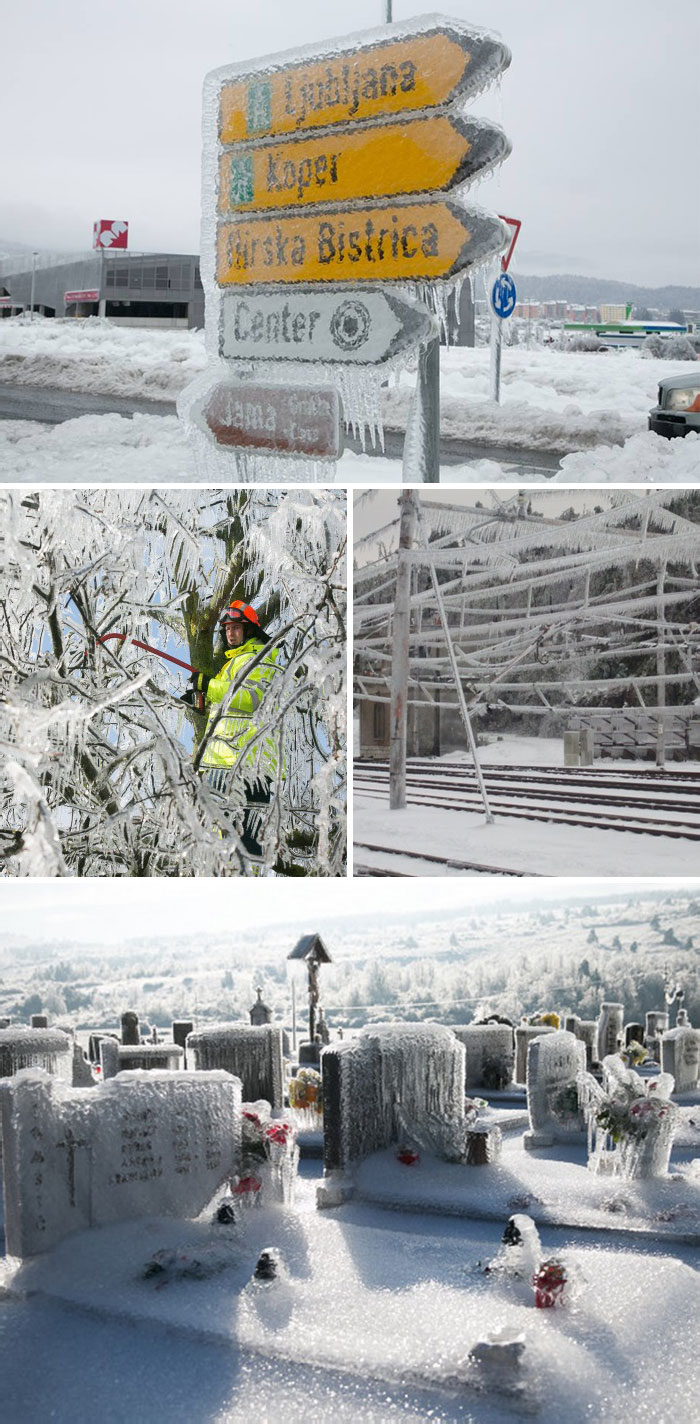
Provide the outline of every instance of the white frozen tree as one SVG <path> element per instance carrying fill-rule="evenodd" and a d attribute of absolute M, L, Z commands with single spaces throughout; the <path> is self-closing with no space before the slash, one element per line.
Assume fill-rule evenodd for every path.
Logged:
<path fill-rule="evenodd" d="M 280 670 L 269 685 L 257 722 L 261 735 L 273 734 L 280 748 L 278 780 L 263 839 L 265 864 L 287 874 L 343 874 L 345 846 L 345 567 L 346 515 L 344 490 L 142 490 L 126 488 L 22 491 L 9 489 L 2 494 L 0 633 L 0 867 L 9 875 L 237 875 L 249 873 L 231 820 L 222 823 L 222 806 L 196 769 L 205 721 L 179 701 L 187 673 L 133 645 L 133 638 L 155 646 L 211 675 L 217 666 L 214 636 L 220 608 L 236 597 L 255 604 L 279 653 Z M 237 769 L 228 801 L 233 810 L 245 804 L 244 767 Z"/>

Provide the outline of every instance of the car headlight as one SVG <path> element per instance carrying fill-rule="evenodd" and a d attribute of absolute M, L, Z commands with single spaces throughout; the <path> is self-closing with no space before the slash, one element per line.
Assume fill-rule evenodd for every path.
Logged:
<path fill-rule="evenodd" d="M 700 383 L 693 383 L 684 388 L 674 389 L 668 393 L 667 404 L 667 409 L 700 412 Z"/>

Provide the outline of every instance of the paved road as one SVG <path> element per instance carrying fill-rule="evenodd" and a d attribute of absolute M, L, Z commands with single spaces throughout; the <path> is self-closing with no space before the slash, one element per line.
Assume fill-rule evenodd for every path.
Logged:
<path fill-rule="evenodd" d="M 36 421 L 40 423 L 54 425 L 83 415 L 114 413 L 129 416 L 138 413 L 161 415 L 175 415 L 175 403 L 109 395 L 70 392 L 58 389 L 7 384 L 0 384 L 0 419 Z"/>
<path fill-rule="evenodd" d="M 507 467 L 508 473 L 521 474 L 537 474 L 550 477 L 559 470 L 562 456 L 558 453 L 546 451 L 529 452 L 503 446 L 486 445 L 459 439 L 441 439 L 440 450 L 441 465 L 451 466 L 484 460 L 491 460 Z M 403 453 L 404 432 L 384 430 L 384 450 L 367 446 L 365 454 L 401 460 Z M 346 432 L 345 446 L 362 454 L 362 445 L 360 440 Z"/>
<path fill-rule="evenodd" d="M 136 413 L 159 415 L 174 415 L 176 410 L 174 402 L 108 395 L 69 392 L 59 389 L 27 386 L 7 383 L 0 385 L 0 420 L 23 420 L 52 425 L 89 414 L 117 413 L 128 417 Z M 442 439 L 440 450 L 441 463 L 447 467 L 483 460 L 491 460 L 504 466 L 507 473 L 520 477 L 531 475 L 550 477 L 560 468 L 561 455 L 552 452 L 540 451 L 529 453 L 503 446 L 485 445 L 458 439 Z M 386 430 L 384 450 L 367 445 L 366 454 L 400 460 L 403 452 L 403 432 Z M 347 433 L 345 441 L 346 447 L 362 454 L 362 441 Z"/>

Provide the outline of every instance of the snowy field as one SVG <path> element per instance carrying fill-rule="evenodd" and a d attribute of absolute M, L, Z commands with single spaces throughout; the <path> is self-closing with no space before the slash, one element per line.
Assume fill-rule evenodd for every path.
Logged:
<path fill-rule="evenodd" d="M 86 1397 L 104 1424 L 123 1424 L 125 1418 L 221 1421 L 282 1418 L 286 1421 L 407 1420 L 505 1421 L 524 1415 L 559 1424 L 565 1396 L 567 1421 L 637 1419 L 645 1424 L 693 1417 L 700 1384 L 698 1352 L 692 1347 L 700 1305 L 700 1284 L 691 1249 L 677 1242 L 627 1240 L 616 1228 L 593 1236 L 541 1228 L 542 1247 L 562 1258 L 576 1284 L 571 1304 L 555 1311 L 535 1310 L 530 1283 L 484 1276 L 481 1267 L 498 1253 L 503 1222 L 456 1221 L 408 1212 L 386 1212 L 359 1202 L 322 1214 L 314 1208 L 317 1168 L 308 1164 L 295 1210 L 253 1210 L 234 1228 L 211 1225 L 209 1211 L 194 1223 L 155 1219 L 107 1227 L 69 1238 L 44 1257 L 3 1264 L 0 1336 L 4 1354 L 3 1401 L 13 1424 L 51 1418 L 61 1424 L 79 1416 Z M 503 1329 L 526 1340 L 520 1392 L 513 1397 L 484 1389 L 467 1355 L 476 1341 Z M 144 1265 L 161 1248 L 202 1263 L 204 1278 L 143 1279 Z M 282 1277 L 270 1287 L 255 1286 L 249 1279 L 260 1249 L 277 1246 L 285 1263 Z M 42 1369 L 30 1364 L 40 1338 Z"/>
<path fill-rule="evenodd" d="M 501 405 L 489 401 L 489 353 L 487 347 L 442 350 L 442 434 L 527 451 L 554 450 L 563 456 L 561 469 L 553 478 L 561 483 L 638 483 L 687 484 L 700 479 L 700 436 L 667 441 L 646 431 L 647 418 L 661 376 L 689 372 L 689 362 L 644 359 L 639 352 L 567 353 L 540 347 L 530 350 L 519 346 L 504 348 Z M 206 365 L 202 333 L 153 331 L 113 326 L 107 321 L 27 320 L 20 318 L 0 322 L 0 383 L 171 401 Z M 0 421 L 0 477 L 6 481 L 180 483 L 196 480 L 192 455 L 175 416 L 90 415 L 51 428 L 20 420 Z M 400 482 L 401 462 L 347 453 L 336 468 L 336 481 L 352 485 Z M 482 460 L 442 470 L 442 483 L 492 483 L 514 478 L 503 464 Z M 403 430 L 413 377 L 407 373 L 382 396 L 386 428 Z"/>

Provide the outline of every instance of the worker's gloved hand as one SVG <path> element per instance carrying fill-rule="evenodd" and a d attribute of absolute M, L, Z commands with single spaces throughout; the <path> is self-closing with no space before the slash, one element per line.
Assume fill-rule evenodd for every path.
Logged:
<path fill-rule="evenodd" d="M 200 713 L 205 711 L 206 693 L 210 680 L 209 676 L 205 674 L 195 674 L 189 680 L 185 692 L 179 700 L 192 707 Z"/>

